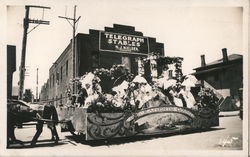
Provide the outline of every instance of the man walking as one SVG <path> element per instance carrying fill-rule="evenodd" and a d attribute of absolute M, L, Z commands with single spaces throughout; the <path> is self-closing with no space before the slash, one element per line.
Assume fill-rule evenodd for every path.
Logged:
<path fill-rule="evenodd" d="M 38 113 L 37 115 L 38 121 L 36 127 L 36 133 L 33 138 L 31 144 L 31 146 L 34 146 L 36 144 L 37 140 L 42 132 L 43 131 L 43 127 L 44 121 L 46 121 L 49 129 L 51 130 L 52 138 L 50 139 L 56 142 L 54 143 L 58 143 L 59 138 L 58 135 L 56 128 L 56 124 L 58 120 L 58 116 L 55 108 L 50 101 L 48 105 L 47 103 L 44 107 L 43 114 L 42 118 Z"/>

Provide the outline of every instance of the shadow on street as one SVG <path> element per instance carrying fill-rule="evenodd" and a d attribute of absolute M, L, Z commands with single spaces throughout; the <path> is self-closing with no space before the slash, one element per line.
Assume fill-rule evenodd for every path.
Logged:
<path fill-rule="evenodd" d="M 210 129 L 202 130 L 191 131 L 187 131 L 180 133 L 172 133 L 164 134 L 152 135 L 148 135 L 142 136 L 144 135 L 139 135 L 131 137 L 124 137 L 116 138 L 101 140 L 96 140 L 86 141 L 85 139 L 85 135 L 67 136 L 66 137 L 66 138 L 75 142 L 78 143 L 95 147 L 97 146 L 108 145 L 106 146 L 115 145 L 121 145 L 126 143 L 130 143 L 140 141 L 151 140 L 164 137 L 169 137 L 177 135 L 182 135 L 199 133 L 203 132 L 212 131 L 224 130 L 226 128 L 208 128 Z"/>
<path fill-rule="evenodd" d="M 23 144 L 18 143 L 17 145 L 17 143 L 13 144 L 9 144 L 11 145 L 7 148 L 10 149 L 20 149 L 31 148 L 46 147 L 55 147 L 59 145 L 63 145 L 67 144 L 67 142 L 59 140 L 58 143 L 53 142 L 55 141 L 49 140 L 38 140 L 35 146 L 31 146 L 30 143 L 31 145 L 31 141 L 22 141 Z"/>

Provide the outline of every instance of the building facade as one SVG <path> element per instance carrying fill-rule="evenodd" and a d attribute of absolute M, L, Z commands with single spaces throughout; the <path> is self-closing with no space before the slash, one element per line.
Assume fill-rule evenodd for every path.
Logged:
<path fill-rule="evenodd" d="M 48 83 L 49 80 L 46 81 L 48 82 L 45 82 L 41 88 L 40 95 L 39 96 L 39 100 L 43 101 L 47 101 L 49 96 L 48 89 L 49 91 L 49 81 Z"/>
<path fill-rule="evenodd" d="M 16 70 L 16 46 L 11 45 L 7 45 L 7 98 L 9 99 L 13 98 L 12 96 L 13 80 L 12 82 L 13 78 L 13 74 Z M 17 97 L 13 97 L 16 99 L 17 99 Z"/>
<path fill-rule="evenodd" d="M 201 67 L 195 68 L 196 72 L 194 73 L 195 77 L 199 80 L 205 81 L 218 91 L 224 98 L 229 97 L 232 99 L 239 99 L 239 89 L 243 87 L 243 56 L 238 54 L 227 55 L 227 49 L 225 48 L 223 49 L 222 50 L 222 59 L 220 59 L 208 64 L 206 64 L 204 55 L 201 56 Z"/>
<path fill-rule="evenodd" d="M 149 37 L 143 36 L 142 32 L 135 31 L 135 27 L 115 24 L 111 27 L 105 27 L 104 30 L 96 30 L 90 29 L 88 34 L 78 33 L 75 38 L 75 45 L 76 53 L 75 62 L 76 66 L 75 71 L 75 77 L 81 76 L 88 72 L 92 71 L 97 68 L 111 68 L 115 64 L 124 64 L 132 73 L 137 74 L 138 72 L 138 66 L 136 58 L 141 57 L 146 57 L 150 53 L 154 52 L 160 55 L 164 55 L 164 44 L 162 43 L 156 42 L 156 38 Z M 63 104 L 67 102 L 65 98 L 67 95 L 66 91 L 70 88 L 69 80 L 73 79 L 73 60 L 72 43 L 70 43 L 63 52 L 60 56 L 53 64 L 49 70 L 49 78 L 46 87 L 42 87 L 42 90 L 40 94 L 41 100 L 55 100 L 55 105 Z"/>

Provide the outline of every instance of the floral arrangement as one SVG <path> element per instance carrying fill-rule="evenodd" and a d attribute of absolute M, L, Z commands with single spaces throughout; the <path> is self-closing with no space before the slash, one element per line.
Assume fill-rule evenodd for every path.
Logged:
<path fill-rule="evenodd" d="M 122 112 L 123 110 L 123 108 L 119 106 L 116 106 L 111 95 L 105 94 L 101 94 L 99 95 L 91 101 L 89 105 L 87 107 L 87 111 L 90 112 L 110 112 L 108 113 L 117 112 Z"/>
<path fill-rule="evenodd" d="M 145 108 L 157 106 L 157 103 L 149 103 L 151 100 L 158 99 L 162 101 L 167 105 L 174 105 L 182 107 L 196 108 L 196 106 L 203 107 L 209 105 L 215 108 L 218 100 L 212 90 L 204 88 L 199 92 L 198 98 L 194 98 L 191 92 L 190 87 L 194 86 L 197 81 L 193 76 L 183 76 L 181 68 L 181 63 L 183 59 L 179 57 L 164 57 L 153 54 L 145 59 L 140 58 L 141 64 L 154 60 L 158 67 L 160 65 L 167 67 L 165 70 L 171 69 L 175 69 L 175 77 L 170 77 L 163 72 L 160 76 L 155 77 L 152 82 L 146 80 L 142 73 L 140 73 L 136 76 L 130 73 L 128 69 L 123 65 L 115 65 L 110 69 L 96 69 L 92 72 L 87 73 L 83 76 L 75 80 L 81 83 L 82 87 L 86 89 L 88 96 L 85 100 L 84 108 L 87 108 L 88 112 L 127 112 L 125 111 L 133 112 Z"/>
<path fill-rule="evenodd" d="M 104 68 L 99 68 L 101 69 L 95 69 L 93 72 L 93 74 L 97 75 L 99 77 L 106 76 L 110 76 L 110 71 L 109 70 Z"/>
<path fill-rule="evenodd" d="M 200 92 L 198 94 L 197 100 L 197 104 L 196 104 L 199 108 L 204 107 L 209 107 L 214 109 L 218 107 L 218 100 L 219 100 L 216 95 L 213 91 L 212 89 L 208 88 L 202 88 Z"/>
<path fill-rule="evenodd" d="M 142 65 L 148 62 L 154 63 L 153 64 L 151 67 L 151 71 L 153 74 L 156 70 L 159 71 L 160 71 L 161 68 L 163 71 L 172 70 L 173 68 L 174 72 L 173 76 L 177 81 L 178 82 L 182 82 L 183 77 L 182 68 L 182 64 L 183 58 L 181 57 L 169 57 L 161 56 L 157 53 L 151 53 L 145 58 L 138 58 L 138 60 L 142 60 L 143 64 Z M 164 75 L 164 72 L 163 73 Z"/>

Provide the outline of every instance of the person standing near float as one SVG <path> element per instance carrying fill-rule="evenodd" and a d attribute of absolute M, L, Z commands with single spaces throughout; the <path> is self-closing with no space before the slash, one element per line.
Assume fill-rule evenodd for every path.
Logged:
<path fill-rule="evenodd" d="M 78 87 L 78 94 L 77 101 L 75 102 L 80 103 L 79 107 L 83 107 L 85 102 L 85 98 L 86 99 L 88 95 L 86 89 L 81 86 L 83 85 L 79 84 Z"/>
<path fill-rule="evenodd" d="M 52 136 L 51 140 L 55 141 L 55 143 L 58 143 L 59 137 L 56 128 L 56 124 L 58 120 L 58 117 L 56 109 L 52 103 L 53 102 L 49 102 L 49 103 L 45 105 L 43 110 L 43 114 L 42 116 L 37 113 L 37 116 L 38 122 L 36 126 L 36 133 L 33 138 L 31 144 L 31 146 L 34 146 L 36 143 L 43 130 L 43 127 L 44 121 L 48 120 L 47 123 L 48 127 L 51 131 Z"/>
<path fill-rule="evenodd" d="M 50 115 L 48 114 L 46 118 L 44 119 L 48 119 L 47 118 L 52 120 L 53 121 L 48 121 L 47 123 L 48 127 L 51 131 L 52 136 L 51 140 L 55 141 L 55 143 L 58 143 L 59 138 L 58 135 L 56 128 L 56 126 L 58 122 L 58 115 L 55 107 L 50 101 L 49 105 Z"/>

